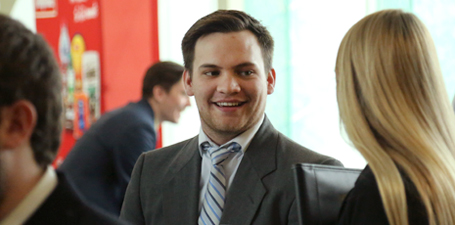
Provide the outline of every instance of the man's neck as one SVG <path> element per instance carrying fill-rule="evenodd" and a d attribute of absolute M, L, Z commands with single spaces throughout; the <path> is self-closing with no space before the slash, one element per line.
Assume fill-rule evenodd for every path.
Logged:
<path fill-rule="evenodd" d="M 38 166 L 33 157 L 32 151 L 24 151 L 20 152 L 15 150 L 8 152 L 2 152 L 0 158 L 2 166 L 1 171 L 4 177 L 3 192 L 4 198 L 0 205 L 0 220 L 4 219 L 10 212 L 14 210 L 27 195 L 36 185 L 40 180 L 44 174 L 45 170 Z"/>
<path fill-rule="evenodd" d="M 240 135 L 244 132 L 250 128 L 236 132 L 224 132 L 214 131 L 214 130 L 209 128 L 203 124 L 201 124 L 202 128 L 202 130 L 205 134 L 211 141 L 219 146 L 220 146 L 226 143 L 231 140 Z"/>
<path fill-rule="evenodd" d="M 223 145 L 224 144 L 233 139 L 242 133 L 244 132 L 242 132 L 237 134 L 229 135 L 220 135 L 213 133 L 209 133 L 205 131 L 204 132 L 211 141 L 219 146 Z"/>
<path fill-rule="evenodd" d="M 158 131 L 160 124 L 162 123 L 161 116 L 158 103 L 152 98 L 148 98 L 147 101 L 151 107 L 153 111 L 154 115 L 154 127 L 155 131 Z"/>

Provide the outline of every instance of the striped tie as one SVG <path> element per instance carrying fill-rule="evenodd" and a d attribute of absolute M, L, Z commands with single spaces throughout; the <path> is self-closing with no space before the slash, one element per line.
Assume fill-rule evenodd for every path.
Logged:
<path fill-rule="evenodd" d="M 207 141 L 201 144 L 202 149 L 208 151 L 210 155 L 212 163 L 212 168 L 211 166 L 209 181 L 206 193 L 205 194 L 199 219 L 198 224 L 201 225 L 218 225 L 223 211 L 225 200 L 226 184 L 226 180 L 222 163 L 228 158 L 230 154 L 236 152 L 240 151 L 241 147 L 237 142 L 233 142 L 226 146 L 219 148 L 211 146 Z"/>

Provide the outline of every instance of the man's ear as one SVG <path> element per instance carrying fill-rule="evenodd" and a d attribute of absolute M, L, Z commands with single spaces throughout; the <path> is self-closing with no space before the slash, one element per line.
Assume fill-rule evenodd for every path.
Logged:
<path fill-rule="evenodd" d="M 30 102 L 26 100 L 19 100 L 11 105 L 1 107 L 0 122 L 0 143 L 2 144 L 1 148 L 4 149 L 4 148 L 11 149 L 18 147 L 23 144 L 30 141 L 31 136 L 35 128 L 37 121 L 37 114 L 35 106 Z"/>
<path fill-rule="evenodd" d="M 161 103 L 163 100 L 164 102 L 164 98 L 167 93 L 165 89 L 161 86 L 159 85 L 155 85 L 153 88 L 152 93 L 153 91 L 153 98 L 157 101 Z"/>
<path fill-rule="evenodd" d="M 192 78 L 189 71 L 185 69 L 183 73 L 183 79 L 185 90 L 188 96 L 194 96 L 194 94 L 192 85 Z"/>
<path fill-rule="evenodd" d="M 276 80 L 276 74 L 274 69 L 272 68 L 271 68 L 268 74 L 267 79 L 267 94 L 271 95 L 274 91 L 275 84 Z"/>

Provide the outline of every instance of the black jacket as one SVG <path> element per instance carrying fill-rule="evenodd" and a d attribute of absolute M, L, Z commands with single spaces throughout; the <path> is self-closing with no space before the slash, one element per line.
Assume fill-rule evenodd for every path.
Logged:
<path fill-rule="evenodd" d="M 375 177 L 375 176 L 368 165 L 362 172 L 356 182 L 354 187 L 347 196 L 343 204 L 339 217 L 338 225 L 385 225 L 389 224 L 387 218 Z M 405 186 L 408 211 L 409 225 L 429 225 L 425 208 L 421 200 L 415 187 L 406 176 L 402 172 L 402 176 Z"/>
<path fill-rule="evenodd" d="M 61 224 L 70 225 L 116 225 L 127 224 L 120 221 L 112 216 L 93 208 L 84 202 L 78 194 L 74 190 L 63 174 L 58 172 L 57 174 L 58 178 L 58 184 L 52 193 L 30 218 L 25 223 L 25 225 L 63 225 Z"/>

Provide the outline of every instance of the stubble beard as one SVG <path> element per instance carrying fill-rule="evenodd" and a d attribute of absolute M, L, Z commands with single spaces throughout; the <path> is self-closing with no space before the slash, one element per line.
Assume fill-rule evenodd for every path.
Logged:
<path fill-rule="evenodd" d="M 242 122 L 241 124 L 237 123 L 227 123 L 219 121 L 215 118 L 209 116 L 209 118 L 205 119 L 201 115 L 201 119 L 205 124 L 205 128 L 203 125 L 203 129 L 206 134 L 210 137 L 211 135 L 215 135 L 218 137 L 224 137 L 224 139 L 228 139 L 229 140 L 234 138 L 241 134 L 256 124 L 261 117 L 255 118 L 249 118 L 245 121 L 239 121 Z M 254 120 L 256 121 L 251 121 Z M 223 144 L 225 143 L 220 143 Z"/>

